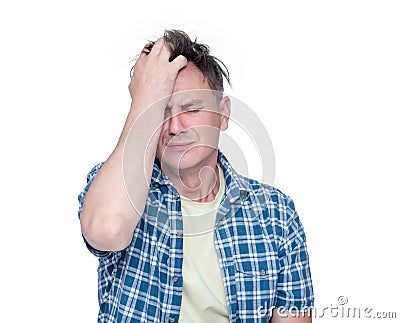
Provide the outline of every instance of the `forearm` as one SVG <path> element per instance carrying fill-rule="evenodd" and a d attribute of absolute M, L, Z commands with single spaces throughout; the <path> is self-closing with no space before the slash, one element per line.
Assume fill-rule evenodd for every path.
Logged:
<path fill-rule="evenodd" d="M 130 242 L 134 231 L 145 207 L 157 144 L 157 129 L 163 119 L 163 111 L 151 111 L 137 106 L 133 103 L 125 123 L 124 127 L 117 145 L 93 181 L 87 193 L 81 215 L 81 221 L 82 231 L 87 241 L 96 249 L 111 251 L 120 250 L 126 247 Z M 139 111 L 148 111 L 143 114 Z"/>
<path fill-rule="evenodd" d="M 280 309 L 274 309 L 273 312 L 272 317 L 269 322 L 272 323 L 311 323 L 312 321 L 312 313 L 311 311 L 307 312 L 303 312 L 293 313 L 287 311 L 283 311 Z"/>
<path fill-rule="evenodd" d="M 164 39 L 159 39 L 154 45 L 150 53 L 142 51 L 135 65 L 134 71 L 129 88 L 132 99 L 132 104 L 119 140 L 116 147 L 94 179 L 87 193 L 81 214 L 81 223 L 82 231 L 87 241 L 96 249 L 110 251 L 121 250 L 128 246 L 132 238 L 133 232 L 145 208 L 148 192 L 159 135 L 164 119 L 164 113 L 168 98 L 173 90 L 176 77 L 179 70 L 187 65 L 187 59 L 180 55 L 169 63 L 170 53 L 164 43 Z"/>

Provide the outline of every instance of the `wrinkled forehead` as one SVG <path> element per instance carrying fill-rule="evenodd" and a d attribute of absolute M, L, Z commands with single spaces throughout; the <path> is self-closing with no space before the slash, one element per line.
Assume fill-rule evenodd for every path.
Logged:
<path fill-rule="evenodd" d="M 203 108 L 208 108 L 214 111 L 218 106 L 218 99 L 221 94 L 217 91 L 206 89 L 201 89 L 197 90 L 190 90 L 179 92 L 173 93 L 170 98 L 168 102 L 167 107 L 171 109 L 174 108 L 184 108 L 182 109 L 188 108 L 191 106 L 197 106 Z"/>

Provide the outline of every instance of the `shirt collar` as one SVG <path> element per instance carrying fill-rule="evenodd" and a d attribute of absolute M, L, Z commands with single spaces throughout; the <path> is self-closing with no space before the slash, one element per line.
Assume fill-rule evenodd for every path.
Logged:
<path fill-rule="evenodd" d="M 154 163 L 153 169 L 151 182 L 154 183 L 156 183 L 160 185 L 167 185 L 171 184 L 171 182 L 169 178 L 163 173 L 161 169 L 161 165 L 160 161 L 156 156 Z"/>
<path fill-rule="evenodd" d="M 239 198 L 244 201 L 247 198 L 250 191 L 250 187 L 249 180 L 243 176 L 236 172 L 224 154 L 219 150 L 218 151 L 217 163 L 221 166 L 225 178 L 226 184 L 226 189 L 225 193 L 229 199 L 231 203 L 235 202 Z M 168 176 L 163 173 L 161 169 L 161 165 L 160 161 L 156 156 L 154 164 L 152 175 L 152 184 L 165 185 L 173 185 Z"/>
<path fill-rule="evenodd" d="M 223 153 L 219 149 L 218 154 L 218 162 L 223 170 L 226 182 L 226 194 L 230 202 L 233 203 L 240 198 L 241 200 L 245 200 L 247 198 L 250 191 L 250 185 L 249 180 L 235 171 L 231 164 Z"/>

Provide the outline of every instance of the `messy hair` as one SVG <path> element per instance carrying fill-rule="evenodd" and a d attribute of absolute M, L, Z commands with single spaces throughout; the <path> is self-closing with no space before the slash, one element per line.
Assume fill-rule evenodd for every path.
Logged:
<path fill-rule="evenodd" d="M 193 63 L 202 73 L 212 90 L 224 92 L 223 79 L 224 77 L 231 87 L 229 72 L 225 64 L 219 59 L 211 55 L 209 45 L 198 43 L 196 38 L 193 42 L 185 32 L 178 30 L 166 30 L 164 33 L 164 41 L 170 51 L 171 55 L 169 59 L 170 62 L 178 56 L 183 55 L 188 61 Z M 155 42 L 151 40 L 145 47 L 146 52 L 150 52 Z"/>

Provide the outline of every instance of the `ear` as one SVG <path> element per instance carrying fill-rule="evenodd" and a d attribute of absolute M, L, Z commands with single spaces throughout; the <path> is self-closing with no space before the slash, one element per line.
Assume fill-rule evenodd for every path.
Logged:
<path fill-rule="evenodd" d="M 224 96 L 221 100 L 219 104 L 219 112 L 221 117 L 220 128 L 223 131 L 227 129 L 228 128 L 228 124 L 231 111 L 231 102 L 229 97 L 228 96 Z"/>

